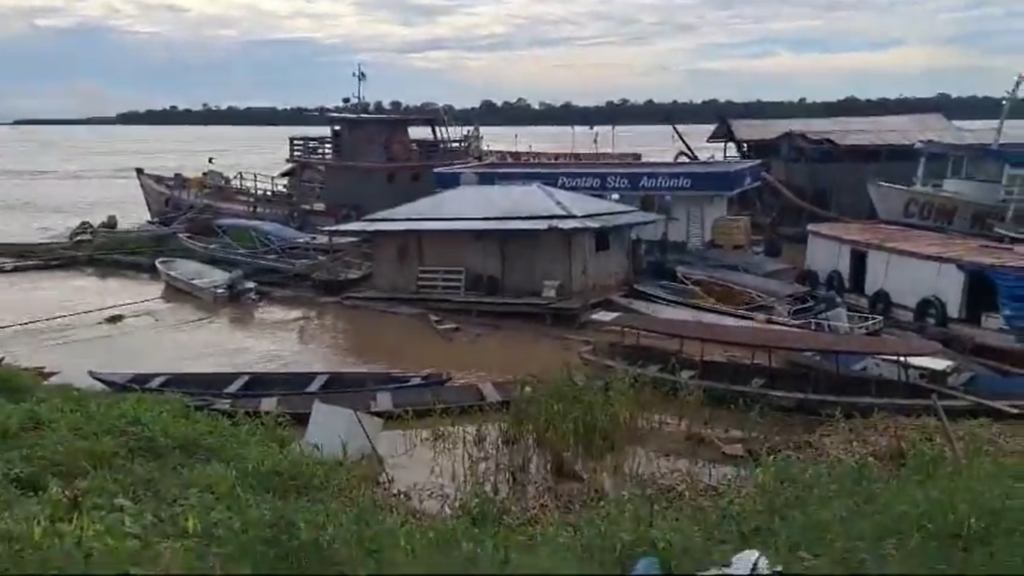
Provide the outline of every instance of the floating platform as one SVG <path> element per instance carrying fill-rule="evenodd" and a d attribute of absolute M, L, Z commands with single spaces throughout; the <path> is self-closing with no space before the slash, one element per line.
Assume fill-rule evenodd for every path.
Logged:
<path fill-rule="evenodd" d="M 469 295 L 426 293 L 397 293 L 373 291 L 360 291 L 347 294 L 341 298 L 341 303 L 365 302 L 390 303 L 400 305 L 468 313 L 474 315 L 479 313 L 542 316 L 549 322 L 556 317 L 577 320 L 594 305 L 605 298 L 581 299 L 550 299 L 534 297 L 519 298 L 481 295 Z"/>
<path fill-rule="evenodd" d="M 570 162 L 532 163 L 483 162 L 438 168 L 434 170 L 436 184 L 442 190 L 465 185 L 528 184 L 539 183 L 565 190 L 594 194 L 642 195 L 655 193 L 669 195 L 713 195 L 732 194 L 758 186 L 765 166 L 759 161 L 737 160 L 733 161 L 665 162 L 628 162 L 616 163 Z"/>

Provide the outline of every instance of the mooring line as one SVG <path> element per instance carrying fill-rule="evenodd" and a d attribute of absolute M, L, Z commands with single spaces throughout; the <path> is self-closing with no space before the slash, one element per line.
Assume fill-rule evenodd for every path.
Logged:
<path fill-rule="evenodd" d="M 0 330 L 30 325 L 50 321 L 57 320 L 93 313 L 141 304 L 161 299 L 161 295 L 141 300 L 112 305 L 88 310 L 63 314 L 21 322 L 0 326 Z"/>

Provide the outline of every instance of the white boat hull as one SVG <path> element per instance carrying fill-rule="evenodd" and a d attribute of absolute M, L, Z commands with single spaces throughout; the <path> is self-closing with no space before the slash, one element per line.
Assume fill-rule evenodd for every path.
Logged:
<path fill-rule="evenodd" d="M 236 288 L 232 291 L 231 286 L 234 281 L 231 274 L 220 269 L 203 263 L 185 259 L 173 258 L 161 258 L 156 261 L 156 267 L 161 279 L 166 285 L 211 303 L 216 303 L 230 300 L 234 295 L 243 299 L 255 300 L 256 283 L 245 281 L 235 284 Z"/>
<path fill-rule="evenodd" d="M 875 181 L 867 184 L 869 195 L 880 220 L 890 223 L 935 229 L 974 235 L 993 235 L 992 222 L 1002 220 L 1005 216 L 1006 206 L 1001 203 L 993 203 L 981 202 L 937 189 L 928 189 Z"/>

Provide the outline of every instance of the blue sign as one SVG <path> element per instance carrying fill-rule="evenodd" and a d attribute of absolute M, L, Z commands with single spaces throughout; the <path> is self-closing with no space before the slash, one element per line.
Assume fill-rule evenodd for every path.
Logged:
<path fill-rule="evenodd" d="M 759 162 L 708 162 L 668 164 L 643 163 L 627 164 L 597 169 L 553 164 L 531 165 L 506 165 L 485 163 L 435 169 L 435 179 L 439 188 L 448 189 L 463 185 L 485 185 L 539 183 L 565 190 L 589 193 L 610 193 L 627 194 L 666 193 L 703 195 L 732 194 L 752 187 L 760 181 L 763 168 Z"/>

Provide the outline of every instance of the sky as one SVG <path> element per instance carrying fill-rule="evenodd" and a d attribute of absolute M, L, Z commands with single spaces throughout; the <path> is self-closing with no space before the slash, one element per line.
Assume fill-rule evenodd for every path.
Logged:
<path fill-rule="evenodd" d="M 1024 66 L 1024 2 L 1017 0 L 503 0 L 0 0 L 0 117 L 105 115 L 128 109 L 181 105 L 333 105 L 356 90 L 352 72 L 357 61 L 367 69 L 367 99 L 476 105 L 481 99 L 595 103 L 611 99 L 700 100 L 711 98 L 739 100 L 810 99 L 936 94 L 1002 94 Z"/>

